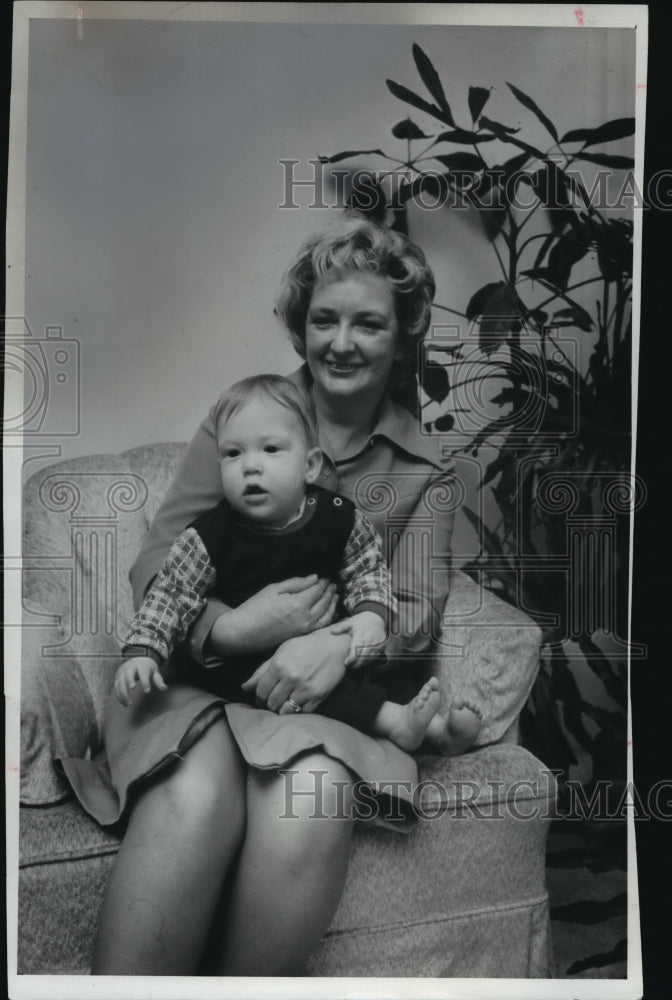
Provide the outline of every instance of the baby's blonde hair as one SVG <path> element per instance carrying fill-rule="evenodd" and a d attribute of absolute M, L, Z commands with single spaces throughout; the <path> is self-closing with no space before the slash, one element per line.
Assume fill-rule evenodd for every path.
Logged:
<path fill-rule="evenodd" d="M 288 378 L 273 374 L 261 374 L 243 379 L 235 383 L 221 395 L 216 405 L 214 414 L 216 435 L 218 441 L 220 433 L 228 419 L 252 399 L 256 398 L 269 399 L 294 413 L 303 429 L 308 447 L 318 446 L 318 435 L 315 411 L 311 398 Z"/>

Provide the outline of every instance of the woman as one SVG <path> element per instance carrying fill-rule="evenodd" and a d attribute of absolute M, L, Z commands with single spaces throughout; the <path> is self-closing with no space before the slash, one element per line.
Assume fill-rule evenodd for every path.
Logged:
<path fill-rule="evenodd" d="M 325 583 L 296 580 L 268 587 L 234 611 L 211 601 L 192 630 L 189 663 L 176 664 L 168 690 L 144 699 L 142 718 L 109 699 L 105 737 L 120 812 L 131 795 L 129 824 L 107 890 L 97 934 L 93 973 L 186 975 L 197 970 L 208 936 L 218 975 L 299 975 L 332 920 L 343 888 L 350 850 L 353 775 L 375 781 L 377 768 L 398 780 L 415 776 L 414 764 L 403 752 L 362 735 L 354 751 L 342 724 L 320 718 L 320 725 L 338 727 L 316 749 L 308 715 L 342 678 L 349 637 L 329 633 L 336 597 Z M 291 378 L 313 395 L 324 458 L 319 484 L 350 497 L 365 510 L 386 541 L 399 608 L 399 629 L 385 648 L 401 694 L 416 683 L 437 630 L 448 591 L 452 470 L 435 439 L 421 436 L 415 419 L 391 398 L 400 391 L 429 322 L 435 282 L 421 252 L 400 235 L 358 219 L 345 219 L 335 228 L 308 241 L 285 277 L 276 307 L 305 363 Z M 221 495 L 211 413 L 201 426 L 152 525 L 131 576 L 137 606 L 176 536 L 200 512 L 215 504 Z M 257 702 L 278 715 L 241 706 L 229 706 L 188 684 L 189 671 L 211 669 L 232 653 L 277 647 L 256 685 Z M 291 805 L 295 820 L 278 821 L 287 809 L 287 783 L 274 764 L 291 760 L 294 792 L 315 790 L 315 774 L 322 771 L 322 808 L 332 821 L 314 822 L 315 797 L 294 794 Z M 279 740 L 290 743 L 281 761 L 273 758 Z M 279 730 L 269 742 L 264 727 L 269 719 Z"/>

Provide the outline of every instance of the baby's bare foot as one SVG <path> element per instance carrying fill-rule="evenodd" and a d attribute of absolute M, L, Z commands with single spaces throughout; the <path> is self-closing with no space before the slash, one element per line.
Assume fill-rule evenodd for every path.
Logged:
<path fill-rule="evenodd" d="M 475 706 L 459 701 L 451 704 L 447 719 L 437 714 L 431 721 L 427 731 L 427 740 L 434 751 L 446 756 L 454 756 L 466 752 L 474 743 L 481 729 L 482 719 L 479 709 Z"/>
<path fill-rule="evenodd" d="M 418 748 L 424 739 L 431 721 L 436 714 L 440 703 L 440 698 L 437 679 L 432 676 L 408 705 L 399 705 L 391 703 L 385 703 L 376 720 L 375 728 L 378 735 L 384 735 L 403 750 L 412 751 Z"/>

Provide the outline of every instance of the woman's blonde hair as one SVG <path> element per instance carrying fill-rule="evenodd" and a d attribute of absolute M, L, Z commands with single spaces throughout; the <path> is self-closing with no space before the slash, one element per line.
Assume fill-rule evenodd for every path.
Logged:
<path fill-rule="evenodd" d="M 407 358 L 400 370 L 393 369 L 392 377 L 402 382 L 410 366 L 414 370 L 414 348 L 428 330 L 431 319 L 431 307 L 435 292 L 434 277 L 422 251 L 404 235 L 355 215 L 347 215 L 327 229 L 307 238 L 296 259 L 284 274 L 276 300 L 276 313 L 288 329 L 294 346 L 300 356 L 305 358 L 305 327 L 312 294 L 316 283 L 331 270 L 359 272 L 378 275 L 388 280 L 394 293 L 397 322 Z"/>

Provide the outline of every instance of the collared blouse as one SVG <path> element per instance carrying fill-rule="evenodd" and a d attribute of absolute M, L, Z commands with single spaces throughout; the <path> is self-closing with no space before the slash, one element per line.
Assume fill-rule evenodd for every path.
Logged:
<path fill-rule="evenodd" d="M 385 395 L 374 430 L 359 452 L 338 461 L 323 448 L 323 464 L 317 484 L 348 497 L 368 516 L 382 538 L 399 607 L 397 622 L 385 648 L 389 660 L 401 660 L 427 652 L 438 638 L 450 579 L 450 545 L 456 498 L 455 474 L 452 459 L 444 455 L 440 440 L 423 432 L 416 418 Z M 137 559 L 130 572 L 135 608 L 139 606 L 177 536 L 192 520 L 221 500 L 222 490 L 216 444 L 213 406 L 189 445 L 172 484 L 147 533 Z M 216 619 L 225 609 L 218 601 L 210 601 L 193 627 L 188 651 L 199 663 L 207 662 L 205 643 Z M 288 377 L 306 391 L 310 391 L 310 374 L 306 364 Z"/>

